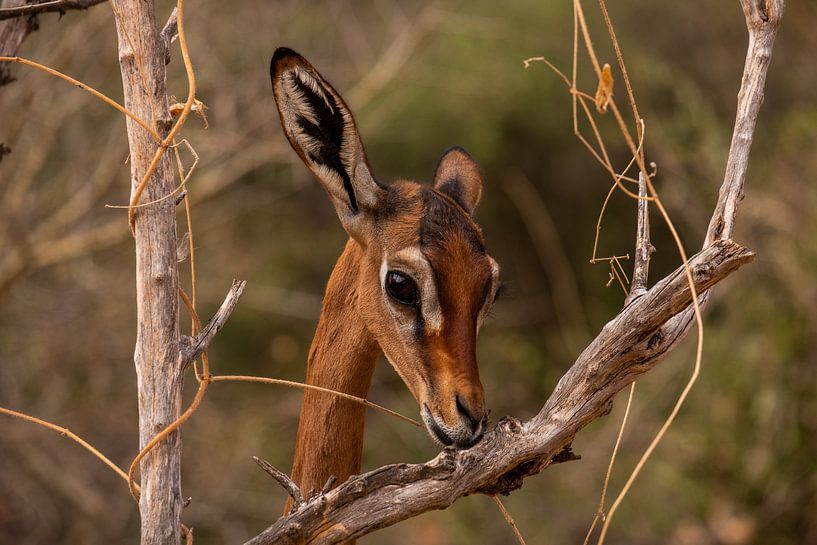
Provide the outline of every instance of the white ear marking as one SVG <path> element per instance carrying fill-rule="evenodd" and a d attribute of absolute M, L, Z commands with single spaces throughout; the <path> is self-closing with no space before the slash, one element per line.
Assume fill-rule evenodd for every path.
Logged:
<path fill-rule="evenodd" d="M 335 110 L 331 102 L 327 97 L 323 88 L 319 84 L 317 80 L 306 71 L 299 67 L 295 67 L 294 73 L 303 84 L 307 86 L 322 99 L 331 112 L 334 114 Z"/>

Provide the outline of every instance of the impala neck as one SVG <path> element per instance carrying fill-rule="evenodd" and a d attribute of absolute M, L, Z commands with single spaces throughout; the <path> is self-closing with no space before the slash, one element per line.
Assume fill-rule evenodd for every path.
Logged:
<path fill-rule="evenodd" d="M 350 238 L 331 275 L 324 298 L 323 308 L 309 354 L 306 383 L 366 398 L 370 387 L 374 367 L 380 348 L 358 315 L 355 303 L 357 299 L 357 278 L 363 253 L 359 245 Z M 292 477 L 305 496 L 312 489 L 320 491 L 330 476 L 335 475 L 339 484 L 360 471 L 364 428 L 365 406 L 330 394 L 306 390 L 304 396 L 297 436 Z"/>

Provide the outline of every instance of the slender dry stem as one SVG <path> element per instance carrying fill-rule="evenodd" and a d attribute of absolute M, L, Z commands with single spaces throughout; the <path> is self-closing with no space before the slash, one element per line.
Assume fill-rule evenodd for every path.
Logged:
<path fill-rule="evenodd" d="M 5 408 L 0 407 L 0 413 L 29 422 L 56 432 L 68 438 L 77 443 L 90 452 L 118 475 L 128 482 L 128 475 L 119 467 L 92 445 L 67 428 L 52 423 L 20 412 Z M 138 485 L 135 486 L 138 491 Z"/>
<path fill-rule="evenodd" d="M 97 98 L 116 109 L 130 118 L 142 127 L 157 141 L 162 141 L 157 132 L 135 114 L 106 95 L 82 82 L 71 77 L 59 71 L 31 60 L 14 56 L 16 57 L 0 57 L 0 62 L 12 62 L 36 68 L 53 76 L 60 78 L 77 87 L 90 93 Z"/>
<path fill-rule="evenodd" d="M 526 542 L 515 522 L 513 518 L 507 510 L 498 495 L 494 494 L 491 497 L 503 516 L 503 517 L 512 530 L 517 540 L 520 545 L 526 545 Z"/>

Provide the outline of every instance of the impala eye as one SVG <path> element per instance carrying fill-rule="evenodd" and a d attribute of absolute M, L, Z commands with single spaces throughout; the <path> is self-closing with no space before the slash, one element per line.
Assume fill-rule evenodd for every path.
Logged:
<path fill-rule="evenodd" d="M 408 275 L 395 271 L 389 271 L 386 276 L 385 283 L 385 288 L 390 297 L 401 304 L 408 305 L 414 305 L 419 301 L 417 284 Z"/>

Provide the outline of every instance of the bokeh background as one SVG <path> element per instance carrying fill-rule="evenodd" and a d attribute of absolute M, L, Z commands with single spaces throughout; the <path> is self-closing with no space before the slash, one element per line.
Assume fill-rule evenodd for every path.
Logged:
<path fill-rule="evenodd" d="M 201 316 L 211 316 L 234 278 L 249 280 L 245 296 L 210 351 L 214 371 L 301 380 L 326 280 L 346 238 L 325 195 L 283 139 L 269 88 L 268 61 L 275 46 L 287 45 L 306 55 L 347 98 L 357 118 L 374 172 L 384 180 L 404 177 L 428 181 L 443 149 L 462 144 L 483 164 L 487 186 L 477 216 L 509 289 L 479 337 L 480 369 L 493 415 L 533 416 L 579 351 L 622 306 L 622 290 L 608 283 L 607 265 L 590 265 L 596 220 L 610 182 L 572 134 L 570 98 L 563 83 L 540 63 L 523 71 L 522 59 L 542 54 L 568 72 L 572 51 L 571 2 L 304 1 L 234 2 L 202 0 L 188 4 L 185 27 L 210 128 L 192 119 L 183 131 L 201 158 L 190 182 Z M 815 3 L 791 1 L 775 48 L 735 239 L 757 251 L 757 260 L 720 284 L 709 307 L 702 375 L 682 412 L 617 514 L 608 542 L 638 544 L 817 544 L 817 282 L 817 219 L 817 136 Z M 16 67 L 17 81 L 0 89 L 0 140 L 13 148 L 0 167 L 0 405 L 60 423 L 90 441 L 124 468 L 137 450 L 136 393 L 132 354 L 135 331 L 133 251 L 125 212 L 103 206 L 128 202 L 127 146 L 122 116 L 85 93 L 34 70 Z M 647 131 L 647 157 L 658 164 L 657 186 L 691 253 L 699 249 L 723 173 L 747 38 L 738 1 L 670 2 L 635 1 L 610 5 Z M 184 522 L 195 529 L 196 544 L 244 542 L 280 514 L 285 494 L 250 461 L 257 454 L 288 470 L 302 393 L 278 386 L 217 383 L 184 431 Z M 138 533 L 138 512 L 123 482 L 80 447 L 52 432 L 2 416 L 0 431 L 0 543 L 133 543 Z M 626 399 L 620 395 L 612 413 L 581 432 L 573 445 L 583 460 L 550 468 L 504 501 L 529 543 L 581 543 L 594 513 Z M 114 25 L 108 4 L 84 12 L 43 16 L 19 54 L 55 67 L 121 100 Z M 477 496 L 368 536 L 361 543 L 421 544 L 512 543 L 514 537 L 490 498 Z M 693 367 L 692 335 L 672 356 L 639 382 L 610 489 L 614 496 L 670 409 Z M 364 468 L 400 461 L 422 462 L 437 453 L 424 432 L 379 413 L 368 414 Z M 599 255 L 632 253 L 636 203 L 619 194 L 613 198 L 603 224 Z M 413 416 L 417 406 L 388 363 L 381 362 L 370 399 Z M 652 281 L 678 265 L 679 258 L 660 219 L 654 215 Z M 601 61 L 616 64 L 595 2 L 585 6 Z M 173 52 L 168 85 L 178 98 L 188 93 L 177 48 Z M 602 127 L 616 164 L 625 164 L 629 155 L 613 129 Z M 591 94 L 596 89 L 584 63 L 582 83 Z M 159 2 L 162 21 L 173 5 Z M 626 105 L 619 77 L 615 95 Z"/>

